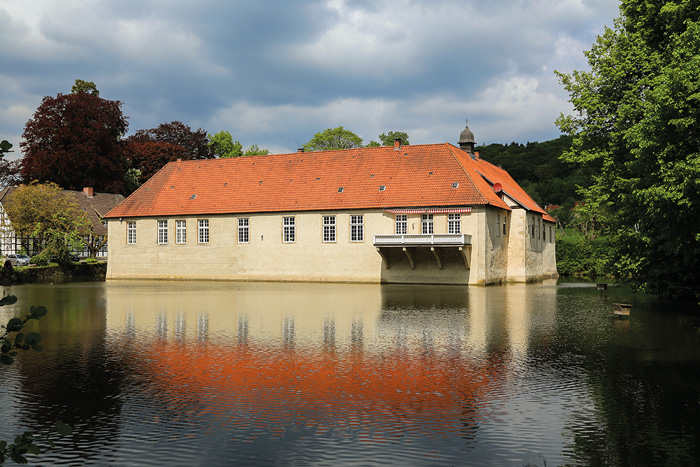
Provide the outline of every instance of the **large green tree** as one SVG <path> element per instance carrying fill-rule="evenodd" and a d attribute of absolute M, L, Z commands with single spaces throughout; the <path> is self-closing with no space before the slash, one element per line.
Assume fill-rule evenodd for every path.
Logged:
<path fill-rule="evenodd" d="M 304 150 L 308 152 L 315 151 L 333 150 L 357 148 L 362 147 L 362 138 L 356 134 L 349 130 L 345 130 L 342 126 L 335 128 L 330 128 L 315 134 L 313 138 L 304 145 Z"/>
<path fill-rule="evenodd" d="M 587 55 L 591 71 L 576 71 L 570 75 L 558 74 L 569 94 L 576 114 L 570 116 L 561 116 L 558 121 L 560 129 L 575 136 L 571 150 L 564 156 L 566 160 L 594 169 L 593 184 L 584 193 L 589 216 L 597 217 L 604 233 L 611 236 L 615 270 L 645 291 L 659 294 L 700 297 L 700 136 L 700 41 L 700 0 L 653 1 L 649 0 L 622 0 L 621 17 L 599 37 Z"/>
<path fill-rule="evenodd" d="M 212 154 L 221 158 L 226 158 L 239 157 L 243 155 L 242 145 L 238 140 L 234 141 L 231 134 L 227 131 L 223 131 L 223 130 L 213 135 L 212 134 L 208 134 L 209 146 Z"/>

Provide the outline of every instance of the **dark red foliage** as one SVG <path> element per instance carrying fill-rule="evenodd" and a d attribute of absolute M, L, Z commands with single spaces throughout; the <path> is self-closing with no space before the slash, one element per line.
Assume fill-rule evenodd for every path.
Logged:
<path fill-rule="evenodd" d="M 97 191 L 120 193 L 124 192 L 125 154 L 125 144 L 121 139 L 128 127 L 127 118 L 122 114 L 120 101 L 110 101 L 88 93 L 59 94 L 55 97 L 45 97 L 32 118 L 25 125 L 21 147 L 24 154 L 21 171 L 25 184 L 35 180 L 42 182 L 53 182 L 65 189 L 79 190 L 90 185 Z"/>
<path fill-rule="evenodd" d="M 131 162 L 131 166 L 140 170 L 140 181 L 142 184 L 169 162 L 184 158 L 185 154 L 185 149 L 181 146 L 165 142 L 153 141 L 140 142 L 132 141 L 127 146 L 128 152 L 128 156 Z"/>
<path fill-rule="evenodd" d="M 149 142 L 158 142 L 167 143 L 180 146 L 184 149 L 183 160 L 198 159 L 205 159 L 213 157 L 208 144 L 207 132 L 201 128 L 193 132 L 190 127 L 179 121 L 172 122 L 164 123 L 155 128 L 146 130 L 138 130 L 133 136 L 129 137 L 129 141 L 142 143 Z"/>

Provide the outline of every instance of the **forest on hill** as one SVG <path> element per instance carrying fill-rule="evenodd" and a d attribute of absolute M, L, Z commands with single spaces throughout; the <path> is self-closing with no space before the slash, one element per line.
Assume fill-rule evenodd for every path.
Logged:
<path fill-rule="evenodd" d="M 481 158 L 506 170 L 525 191 L 543 208 L 549 205 L 561 205 L 563 211 L 568 212 L 581 197 L 577 193 L 578 186 L 588 187 L 592 173 L 591 169 L 584 169 L 563 161 L 560 156 L 571 147 L 572 136 L 560 136 L 559 138 L 542 142 L 537 142 L 501 144 L 495 143 L 484 146 L 477 147 Z"/>

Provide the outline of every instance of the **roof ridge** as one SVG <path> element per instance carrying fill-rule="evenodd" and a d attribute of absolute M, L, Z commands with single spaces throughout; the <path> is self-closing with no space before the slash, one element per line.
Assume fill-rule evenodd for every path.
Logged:
<path fill-rule="evenodd" d="M 462 169 L 464 173 L 470 181 L 476 190 L 479 196 L 485 204 L 489 204 L 489 200 L 485 198 L 474 182 L 474 181 L 470 175 L 460 159 L 454 151 L 456 149 L 461 150 L 449 143 L 443 143 L 449 150 L 451 154 L 455 159 L 458 164 Z"/>

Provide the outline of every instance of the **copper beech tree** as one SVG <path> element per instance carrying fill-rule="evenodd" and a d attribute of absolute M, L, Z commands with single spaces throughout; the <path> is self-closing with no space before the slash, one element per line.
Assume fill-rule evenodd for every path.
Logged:
<path fill-rule="evenodd" d="M 78 190 L 90 185 L 99 191 L 120 193 L 124 191 L 125 157 L 125 144 L 122 138 L 128 128 L 128 122 L 121 109 L 121 102 L 103 99 L 95 92 L 87 92 L 78 87 L 74 93 L 45 97 L 33 116 L 26 124 L 20 146 L 24 154 L 21 170 L 22 177 L 26 183 L 34 181 L 44 182 L 51 181 L 67 189 Z"/>

